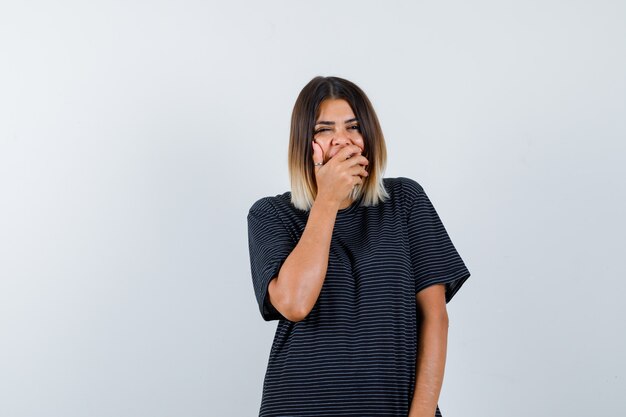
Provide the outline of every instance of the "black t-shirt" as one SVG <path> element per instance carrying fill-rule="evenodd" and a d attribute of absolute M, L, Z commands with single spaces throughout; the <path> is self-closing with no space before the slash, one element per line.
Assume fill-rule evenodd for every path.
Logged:
<path fill-rule="evenodd" d="M 430 285 L 444 283 L 446 288 L 446 302 L 450 301 L 470 275 L 432 204 L 421 186 L 411 178 L 399 177 L 382 179 L 390 198 L 376 206 L 362 206 L 359 201 L 338 211 L 332 234 L 327 272 L 318 300 L 306 318 L 298 322 L 287 321 L 270 303 L 267 291 L 269 281 L 277 275 L 284 261 L 299 241 L 307 221 L 309 212 L 297 209 L 290 202 L 290 192 L 272 197 L 261 198 L 252 205 L 247 216 L 252 283 L 263 320 L 279 320 L 270 353 L 264 381 L 260 417 L 315 416 L 390 416 L 407 417 L 415 383 L 418 324 L 416 293 Z M 441 415 L 438 407 L 436 417 Z"/>

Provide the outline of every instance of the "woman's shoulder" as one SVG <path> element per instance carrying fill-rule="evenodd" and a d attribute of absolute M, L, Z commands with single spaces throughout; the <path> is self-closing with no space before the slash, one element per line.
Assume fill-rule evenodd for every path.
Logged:
<path fill-rule="evenodd" d="M 292 206 L 290 202 L 291 198 L 290 191 L 288 191 L 283 193 L 272 196 L 265 196 L 258 199 L 252 204 L 249 210 L 249 213 L 255 212 L 256 213 L 269 213 L 275 215 L 279 215 L 287 210 L 291 210 L 290 206 Z"/>
<path fill-rule="evenodd" d="M 385 186 L 391 193 L 395 195 L 400 196 L 405 200 L 412 201 L 425 191 L 419 182 L 411 178 L 400 176 L 401 177 L 387 178 L 383 179 Z"/>

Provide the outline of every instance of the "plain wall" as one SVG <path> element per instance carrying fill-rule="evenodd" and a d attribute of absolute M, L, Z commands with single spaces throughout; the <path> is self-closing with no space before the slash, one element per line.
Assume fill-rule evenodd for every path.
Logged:
<path fill-rule="evenodd" d="M 265 371 L 276 323 L 261 320 L 250 277 L 246 216 L 254 200 L 288 191 L 287 144 L 292 106 L 301 88 L 315 75 L 335 75 L 351 79 L 366 91 L 378 113 L 388 145 L 387 177 L 409 176 L 426 189 L 472 276 L 448 306 L 450 322 L 446 371 L 439 404 L 445 417 L 626 415 L 626 337 L 624 333 L 626 173 L 626 4 L 622 1 L 316 1 L 166 1 L 8 1 L 0 7 L 0 415 L 10 417 L 257 416 Z"/>

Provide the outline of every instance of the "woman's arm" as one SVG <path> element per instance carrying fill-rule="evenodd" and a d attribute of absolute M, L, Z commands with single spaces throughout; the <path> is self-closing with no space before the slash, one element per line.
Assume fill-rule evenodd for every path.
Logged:
<path fill-rule="evenodd" d="M 434 417 L 443 381 L 447 347 L 448 321 L 445 299 L 445 286 L 441 284 L 435 284 L 423 289 L 416 294 L 417 305 L 422 317 L 420 329 L 418 329 L 419 337 L 416 366 L 416 383 L 408 417 Z"/>
<path fill-rule="evenodd" d="M 322 198 L 317 198 L 312 205 L 305 228 L 299 241 L 281 267 L 278 276 L 272 279 L 268 285 L 269 301 L 284 317 L 291 321 L 300 321 L 307 316 L 317 301 L 326 275 L 332 234 L 338 210 L 339 204 Z"/>
<path fill-rule="evenodd" d="M 316 182 L 319 188 L 308 217 L 307 223 L 300 240 L 282 265 L 277 277 L 271 279 L 268 285 L 269 301 L 286 319 L 293 321 L 300 321 L 308 315 L 318 299 L 327 271 L 332 233 L 339 208 L 354 186 L 363 183 L 362 177 L 370 175 L 363 166 L 368 164 L 367 159 L 361 155 L 362 148 L 352 143 L 343 147 L 322 166 L 315 166 Z M 319 144 L 311 142 L 314 152 L 312 156 L 313 162 L 323 162 L 323 151 Z"/>

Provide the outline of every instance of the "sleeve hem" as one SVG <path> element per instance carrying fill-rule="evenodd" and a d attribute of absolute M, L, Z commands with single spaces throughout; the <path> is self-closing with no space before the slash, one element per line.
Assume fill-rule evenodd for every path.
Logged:
<path fill-rule="evenodd" d="M 446 304 L 451 300 L 465 282 L 471 275 L 470 271 L 465 267 L 460 269 L 459 269 L 453 273 L 446 276 L 440 276 L 423 279 L 420 279 L 420 284 L 416 285 L 415 292 L 416 294 L 423 289 L 435 284 L 445 284 L 446 290 L 445 292 Z"/>
<path fill-rule="evenodd" d="M 261 299 L 260 310 L 262 316 L 265 321 L 280 320 L 287 320 L 271 303 L 269 299 L 269 284 L 273 278 L 277 275 L 284 261 L 280 261 L 276 266 L 272 268 L 272 274 L 268 274 L 269 278 L 265 279 L 261 287 L 261 291 L 260 298 Z"/>

